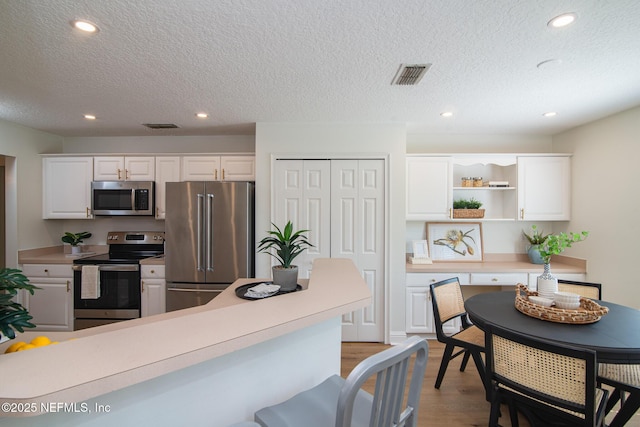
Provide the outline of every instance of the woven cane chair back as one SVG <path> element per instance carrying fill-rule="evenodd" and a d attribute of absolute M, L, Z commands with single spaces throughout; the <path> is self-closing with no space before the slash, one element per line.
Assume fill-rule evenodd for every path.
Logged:
<path fill-rule="evenodd" d="M 558 291 L 575 293 L 580 295 L 585 298 L 601 300 L 601 284 L 599 283 L 582 282 L 563 280 L 559 279 L 558 282 Z"/>
<path fill-rule="evenodd" d="M 515 333 L 489 323 L 485 329 L 487 362 L 487 376 L 492 388 L 492 419 L 500 412 L 494 409 L 503 399 L 543 419 L 546 413 L 553 419 L 558 417 L 564 418 L 574 425 L 600 426 L 604 418 L 604 406 L 608 393 L 596 387 L 597 362 L 595 351 L 571 347 Z M 495 420 L 489 425 L 497 425 Z"/>
<path fill-rule="evenodd" d="M 437 314 L 441 323 L 445 323 L 449 320 L 466 313 L 464 307 L 464 302 L 463 297 L 458 279 L 450 279 L 440 286 L 433 286 L 433 295 L 437 303 Z"/>

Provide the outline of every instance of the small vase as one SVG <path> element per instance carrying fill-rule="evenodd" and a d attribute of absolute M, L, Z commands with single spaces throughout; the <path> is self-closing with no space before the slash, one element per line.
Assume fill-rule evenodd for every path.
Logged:
<path fill-rule="evenodd" d="M 529 258 L 530 262 L 534 264 L 544 264 L 544 261 L 541 256 L 539 250 L 539 245 L 531 245 L 529 248 L 527 253 Z"/>
<path fill-rule="evenodd" d="M 79 246 L 71 246 L 71 254 L 80 254 L 82 252 L 82 248 Z"/>
<path fill-rule="evenodd" d="M 557 279 L 550 272 L 550 263 L 544 263 L 544 270 L 543 274 L 537 277 L 537 291 L 539 296 L 546 298 L 553 299 L 554 297 L 554 293 L 558 291 L 558 283 Z"/>
<path fill-rule="evenodd" d="M 293 265 L 289 268 L 285 268 L 281 266 L 273 266 L 272 268 L 273 284 L 280 286 L 280 292 L 291 292 L 296 290 L 297 286 L 298 271 L 298 267 Z"/>

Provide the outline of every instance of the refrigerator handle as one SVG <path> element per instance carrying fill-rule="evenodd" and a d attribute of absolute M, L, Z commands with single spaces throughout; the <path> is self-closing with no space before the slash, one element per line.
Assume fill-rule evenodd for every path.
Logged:
<path fill-rule="evenodd" d="M 203 246 L 204 244 L 203 237 L 204 207 L 204 194 L 199 193 L 197 196 L 197 247 L 197 271 L 205 271 L 203 266 L 204 262 L 203 258 L 204 254 Z"/>
<path fill-rule="evenodd" d="M 213 231 L 214 229 L 213 224 L 214 194 L 209 193 L 207 196 L 207 221 L 206 228 L 207 226 L 206 239 L 207 239 L 206 244 L 206 267 L 207 271 L 213 271 Z"/>

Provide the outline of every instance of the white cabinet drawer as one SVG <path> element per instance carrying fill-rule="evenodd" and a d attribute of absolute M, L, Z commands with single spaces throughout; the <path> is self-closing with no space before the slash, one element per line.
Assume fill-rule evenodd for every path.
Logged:
<path fill-rule="evenodd" d="M 146 279 L 156 278 L 165 279 L 165 265 L 141 265 L 141 278 Z"/>
<path fill-rule="evenodd" d="M 429 286 L 434 283 L 444 280 L 457 277 L 459 280 L 461 285 L 469 285 L 469 273 L 406 273 L 406 286 Z"/>
<path fill-rule="evenodd" d="M 514 286 L 518 283 L 526 284 L 528 281 L 528 277 L 527 273 L 472 273 L 470 284 L 473 285 L 479 285 Z"/>
<path fill-rule="evenodd" d="M 22 267 L 22 271 L 25 276 L 30 277 L 60 277 L 67 278 L 73 276 L 72 265 L 70 264 L 24 264 Z"/>

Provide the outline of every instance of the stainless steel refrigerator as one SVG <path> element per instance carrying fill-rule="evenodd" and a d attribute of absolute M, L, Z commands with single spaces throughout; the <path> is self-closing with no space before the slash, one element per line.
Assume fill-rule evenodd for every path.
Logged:
<path fill-rule="evenodd" d="M 199 182 L 166 182 L 165 251 L 166 279 L 167 283 L 166 300 L 167 311 L 171 311 L 206 304 L 238 278 L 255 277 L 254 186 L 254 182 L 222 182 L 203 181 Z"/>

